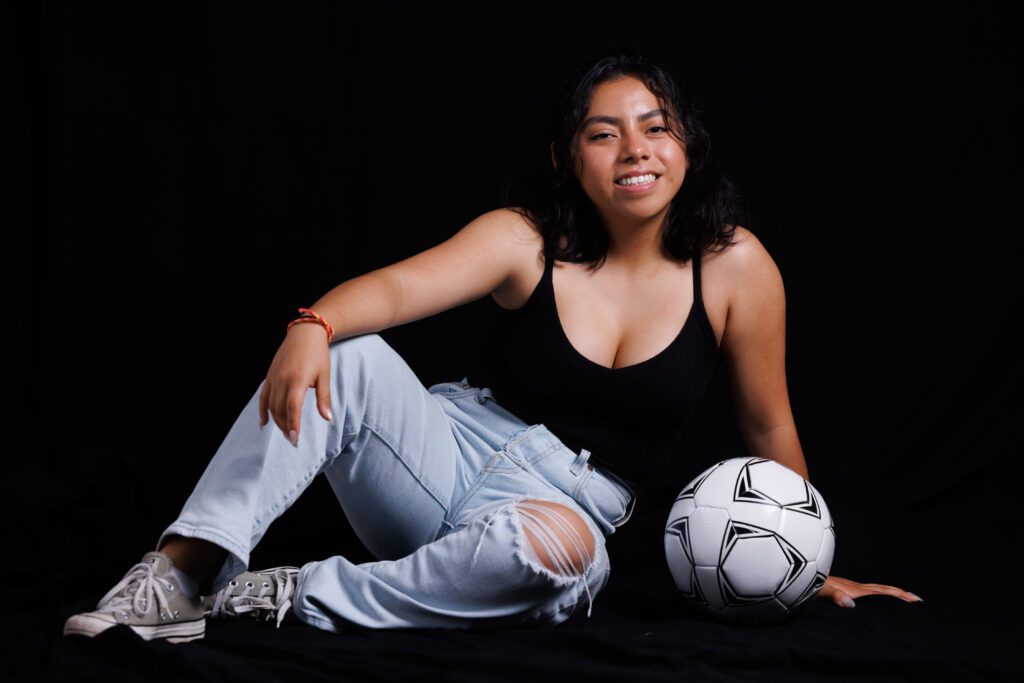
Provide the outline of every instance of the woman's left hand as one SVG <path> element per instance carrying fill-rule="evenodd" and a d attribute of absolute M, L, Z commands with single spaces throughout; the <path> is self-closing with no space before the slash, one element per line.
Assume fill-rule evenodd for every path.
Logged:
<path fill-rule="evenodd" d="M 911 603 L 923 601 L 920 597 L 896 587 L 871 583 L 865 584 L 830 575 L 816 597 L 831 599 L 836 605 L 844 607 L 855 607 L 854 599 L 866 595 L 880 594 L 893 596 Z"/>

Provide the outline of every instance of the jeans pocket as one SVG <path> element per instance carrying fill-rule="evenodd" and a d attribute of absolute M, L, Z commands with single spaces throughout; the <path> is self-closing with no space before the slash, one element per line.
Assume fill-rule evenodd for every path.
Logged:
<path fill-rule="evenodd" d="M 464 378 L 463 380 L 459 381 L 444 382 L 432 385 L 427 389 L 429 394 L 439 394 L 448 398 L 455 398 L 478 392 L 479 390 L 468 383 L 468 378 Z"/>
<path fill-rule="evenodd" d="M 628 522 L 633 512 L 636 501 L 636 495 L 628 483 L 610 471 L 596 467 L 588 483 L 589 494 L 597 501 L 620 501 L 616 504 L 605 508 L 609 522 L 614 529 Z"/>
<path fill-rule="evenodd" d="M 568 495 L 583 507 L 600 526 L 606 535 L 612 533 L 630 518 L 635 501 L 633 491 L 624 481 L 612 474 L 594 466 L 588 462 L 590 453 L 584 448 L 578 455 L 567 447 L 563 446 L 544 453 L 534 462 L 524 464 L 524 468 L 532 470 L 534 474 Z"/>

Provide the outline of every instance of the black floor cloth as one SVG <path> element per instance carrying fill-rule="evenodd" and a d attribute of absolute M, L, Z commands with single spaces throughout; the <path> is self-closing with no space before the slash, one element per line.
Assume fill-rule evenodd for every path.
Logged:
<path fill-rule="evenodd" d="M 1017 617 L 1013 612 L 987 613 L 936 598 L 914 605 L 883 598 L 862 599 L 849 611 L 817 599 L 794 620 L 765 628 L 734 627 L 712 622 L 681 608 L 674 600 L 616 600 L 601 595 L 590 620 L 580 613 L 560 626 L 479 631 L 414 630 L 378 631 L 354 627 L 338 635 L 287 620 L 279 629 L 259 621 L 209 622 L 206 639 L 187 644 L 147 643 L 120 627 L 94 639 L 62 639 L 56 634 L 63 611 L 29 624 L 31 630 L 47 632 L 44 640 L 27 643 L 16 669 L 5 675 L 7 681 L 43 675 L 53 680 L 96 680 L 307 681 L 407 679 L 469 681 L 521 680 L 525 677 L 576 680 L 763 680 L 1013 680 L 1022 673 L 1011 637 Z"/>
<path fill-rule="evenodd" d="M 927 510 L 920 519 L 872 520 L 868 517 L 842 528 L 833 573 L 850 578 L 906 586 L 926 599 L 916 605 L 886 596 L 861 597 L 854 609 L 842 609 L 824 599 L 814 599 L 786 622 L 756 628 L 715 623 L 688 607 L 673 591 L 663 558 L 649 541 L 658 531 L 653 517 L 634 519 L 607 540 L 613 564 L 612 581 L 596 598 L 591 618 L 583 611 L 556 627 L 522 627 L 477 631 L 426 629 L 377 631 L 354 626 L 334 635 L 289 619 L 279 628 L 257 621 L 208 622 L 206 639 L 179 645 L 142 641 L 127 629 L 116 628 L 95 639 L 60 637 L 63 620 L 73 612 L 88 609 L 125 569 L 101 553 L 93 556 L 76 552 L 46 566 L 7 565 L 4 584 L 11 593 L 4 619 L 4 642 L 9 649 L 2 680 L 144 681 L 149 680 L 243 681 L 424 680 L 466 681 L 545 680 L 794 680 L 1022 680 L 1024 672 L 1019 660 L 1021 599 L 1012 594 L 1013 577 L 968 552 L 962 555 L 941 541 L 958 525 L 924 524 L 943 517 Z M 49 520 L 52 526 L 74 525 L 65 509 Z"/>

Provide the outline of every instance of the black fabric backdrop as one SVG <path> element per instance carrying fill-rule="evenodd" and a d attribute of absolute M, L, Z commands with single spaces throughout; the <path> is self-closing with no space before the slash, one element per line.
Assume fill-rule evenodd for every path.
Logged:
<path fill-rule="evenodd" d="M 928 11 L 865 3 L 709 3 L 490 5 L 471 3 L 262 3 L 203 6 L 39 2 L 7 7 L 2 25 L 5 154 L 13 178 L 3 205 L 5 322 L 5 472 L 2 484 L 4 678 L 268 680 L 508 680 L 524 678 L 678 680 L 918 678 L 924 680 L 998 679 L 1020 675 L 1017 488 L 1021 471 L 1021 271 L 1018 261 L 1021 96 L 1018 33 L 997 4 L 981 2 Z M 475 632 L 363 630 L 334 635 L 296 624 L 211 624 L 206 640 L 183 646 L 145 643 L 118 629 L 92 641 L 59 637 L 64 618 L 93 604 L 157 539 L 261 379 L 294 312 L 342 281 L 433 246 L 497 203 L 500 182 L 540 171 L 547 160 L 543 125 L 560 82 L 583 57 L 614 43 L 646 48 L 666 63 L 704 113 L 718 152 L 752 210 L 751 227 L 775 258 L 787 283 L 789 388 L 812 479 L 837 520 L 836 576 L 905 587 L 926 599 L 915 606 L 887 597 L 861 598 L 853 611 L 816 599 L 791 623 L 756 630 L 704 621 L 674 597 L 659 549 L 661 515 L 685 481 L 719 459 L 744 454 L 722 377 L 717 378 L 665 491 L 644 500 L 645 512 L 608 541 L 615 571 L 590 620 L 581 615 L 558 627 Z M 427 385 L 472 375 L 484 353 L 484 300 L 383 333 Z M 273 527 L 254 555 L 253 565 L 298 564 L 336 554 L 368 561 L 326 485 L 320 481 Z"/>

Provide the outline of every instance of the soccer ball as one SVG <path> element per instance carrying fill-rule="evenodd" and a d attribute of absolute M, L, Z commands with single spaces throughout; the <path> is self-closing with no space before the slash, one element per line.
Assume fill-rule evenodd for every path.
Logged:
<path fill-rule="evenodd" d="M 732 458 L 712 466 L 689 483 L 677 497 L 669 515 L 664 537 L 667 562 L 677 587 L 690 602 L 714 617 L 737 625 L 779 622 L 818 592 L 824 584 L 834 558 L 835 534 L 832 519 L 820 493 L 798 473 L 776 462 L 761 458 Z"/>

